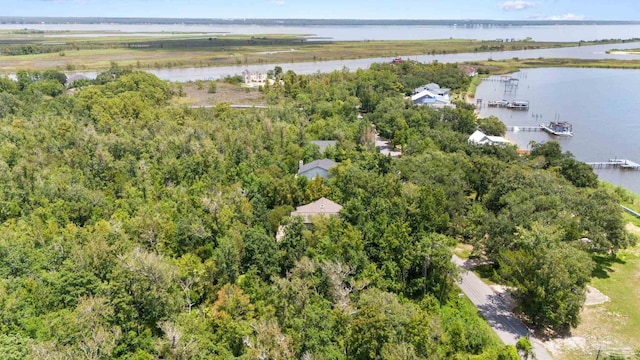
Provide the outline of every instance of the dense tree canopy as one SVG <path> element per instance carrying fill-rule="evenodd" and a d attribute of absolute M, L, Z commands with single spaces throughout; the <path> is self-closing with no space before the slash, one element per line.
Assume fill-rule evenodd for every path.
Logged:
<path fill-rule="evenodd" d="M 165 358 L 170 359 L 383 359 L 514 358 L 515 348 L 499 346 L 469 303 L 456 297 L 456 269 L 450 261 L 452 246 L 459 241 L 472 243 L 496 264 L 503 279 L 516 287 L 521 309 L 535 324 L 557 328 L 575 325 L 591 269 L 590 252 L 614 252 L 631 244 L 613 195 L 599 188 L 583 165 L 546 144 L 535 148 L 530 157 L 519 157 L 513 147 L 499 148 L 470 146 L 465 139 L 481 124 L 466 106 L 441 111 L 404 102 L 406 92 L 432 81 L 461 92 L 470 81 L 454 65 L 406 63 L 399 65 L 381 64 L 365 70 L 305 76 L 279 71 L 282 80 L 263 89 L 270 109 L 237 111 L 222 103 L 211 109 L 191 109 L 172 105 L 170 86 L 151 75 L 115 67 L 70 93 L 65 93 L 62 78 L 57 72 L 20 73 L 17 81 L 0 78 L 0 305 L 0 357 L 21 359 L 49 357 L 139 359 Z M 339 217 L 316 217 L 311 227 L 287 216 L 294 208 L 325 196 L 345 206 Z M 327 180 L 295 177 L 299 160 L 310 161 L 325 156 L 339 162 Z M 402 160 L 382 156 L 374 146 L 374 126 L 403 150 Z M 322 155 L 309 141 L 319 139 L 339 141 Z M 286 225 L 284 239 L 274 240 L 279 225 Z"/>

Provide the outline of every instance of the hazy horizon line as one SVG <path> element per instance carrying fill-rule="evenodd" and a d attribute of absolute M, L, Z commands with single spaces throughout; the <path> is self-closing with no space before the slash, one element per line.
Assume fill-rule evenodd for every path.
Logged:
<path fill-rule="evenodd" d="M 405 19 L 391 18 L 387 19 L 379 18 L 374 19 L 334 18 L 227 18 L 163 17 L 89 16 L 0 16 L 0 22 L 41 22 L 45 20 L 52 22 L 73 20 L 76 22 L 106 20 L 116 22 L 120 20 L 132 23 L 142 22 L 146 23 L 176 21 L 204 24 L 217 23 L 249 23 L 253 22 L 262 23 L 270 21 L 280 25 L 285 22 L 290 24 L 303 22 L 309 24 L 317 23 L 341 25 L 356 24 L 388 25 L 399 24 L 432 24 L 443 23 L 452 25 L 457 24 L 511 24 L 515 23 L 530 24 L 559 25 L 600 24 L 623 25 L 640 24 L 639 20 L 600 20 L 592 19 L 570 20 L 530 19 L 514 19 L 508 20 L 500 19 Z"/>

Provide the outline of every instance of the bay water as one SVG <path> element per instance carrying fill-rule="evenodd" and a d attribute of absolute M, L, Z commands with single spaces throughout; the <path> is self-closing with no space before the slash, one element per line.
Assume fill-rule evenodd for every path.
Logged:
<path fill-rule="evenodd" d="M 571 122 L 573 129 L 574 137 L 558 137 L 542 132 L 521 131 L 517 132 L 507 132 L 506 137 L 524 149 L 529 149 L 532 141 L 538 142 L 555 141 L 559 142 L 564 151 L 569 151 L 579 160 L 586 162 L 602 162 L 611 159 L 627 159 L 640 164 L 640 70 L 568 68 L 527 69 L 510 75 L 519 80 L 516 89 L 509 88 L 502 81 L 485 81 L 477 88 L 476 99 L 482 99 L 484 105 L 480 109 L 480 117 L 496 116 L 508 126 L 534 126 L 556 120 Z M 595 169 L 600 179 L 622 186 L 640 194 L 640 171 L 611 169 Z M 516 111 L 503 108 L 486 107 L 488 100 L 509 100 L 528 100 L 530 104 L 529 111 Z"/>
<path fill-rule="evenodd" d="M 461 20 L 460 24 L 452 25 L 310 25 L 306 26 L 281 24 L 275 21 L 272 25 L 242 24 L 152 24 L 95 23 L 91 24 L 69 23 L 62 24 L 52 23 L 27 24 L 17 23 L 0 23 L 0 30 L 15 30 L 30 29 L 48 31 L 65 31 L 80 32 L 99 31 L 104 33 L 95 36 L 118 36 L 130 33 L 164 36 L 171 33 L 232 34 L 257 35 L 262 34 L 286 34 L 303 35 L 313 38 L 327 39 L 337 41 L 390 40 L 461 39 L 493 40 L 498 39 L 521 39 L 530 38 L 536 41 L 586 41 L 606 39 L 627 39 L 637 37 L 640 32 L 640 25 L 636 24 L 598 25 L 594 24 L 556 25 L 478 25 Z M 85 36 L 81 34 L 62 34 L 66 36 Z"/>

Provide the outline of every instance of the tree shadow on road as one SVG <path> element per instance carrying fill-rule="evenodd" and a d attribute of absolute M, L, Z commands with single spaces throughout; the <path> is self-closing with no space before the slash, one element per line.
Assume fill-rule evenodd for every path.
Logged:
<path fill-rule="evenodd" d="M 530 333 L 528 327 L 510 311 L 504 299 L 498 294 L 488 296 L 488 302 L 477 307 L 481 314 L 494 329 L 510 333 L 513 338 L 514 343 L 520 337 L 526 336 Z"/>

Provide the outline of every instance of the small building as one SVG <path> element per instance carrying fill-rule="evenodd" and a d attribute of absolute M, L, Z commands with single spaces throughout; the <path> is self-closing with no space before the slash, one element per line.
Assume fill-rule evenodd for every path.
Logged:
<path fill-rule="evenodd" d="M 266 73 L 254 72 L 250 72 L 248 69 L 242 72 L 243 82 L 250 85 L 253 84 L 264 84 L 267 80 L 267 75 Z"/>
<path fill-rule="evenodd" d="M 343 207 L 340 205 L 323 197 L 316 201 L 306 205 L 298 206 L 295 211 L 291 212 L 291 217 L 300 216 L 302 217 L 305 224 L 311 224 L 313 217 L 318 215 L 327 216 L 337 216 Z"/>
<path fill-rule="evenodd" d="M 319 147 L 319 151 L 322 155 L 327 148 L 331 146 L 334 147 L 337 145 L 337 141 L 333 140 L 312 140 L 314 141 L 310 141 L 310 143 L 318 146 Z"/>
<path fill-rule="evenodd" d="M 461 67 L 462 72 L 466 75 L 472 77 L 473 77 L 477 76 L 477 72 L 475 68 L 473 66 L 467 65 L 465 65 Z"/>
<path fill-rule="evenodd" d="M 482 145 L 498 145 L 503 146 L 511 143 L 506 138 L 498 136 L 492 136 L 484 134 L 481 130 L 476 130 L 473 134 L 469 136 L 468 140 L 469 144 Z"/>
<path fill-rule="evenodd" d="M 314 179 L 317 175 L 323 178 L 327 178 L 329 170 L 337 165 L 337 163 L 329 159 L 325 158 L 326 159 L 316 160 L 311 162 L 305 165 L 301 159 L 299 165 L 299 169 L 297 175 L 306 177 L 309 179 Z"/>

